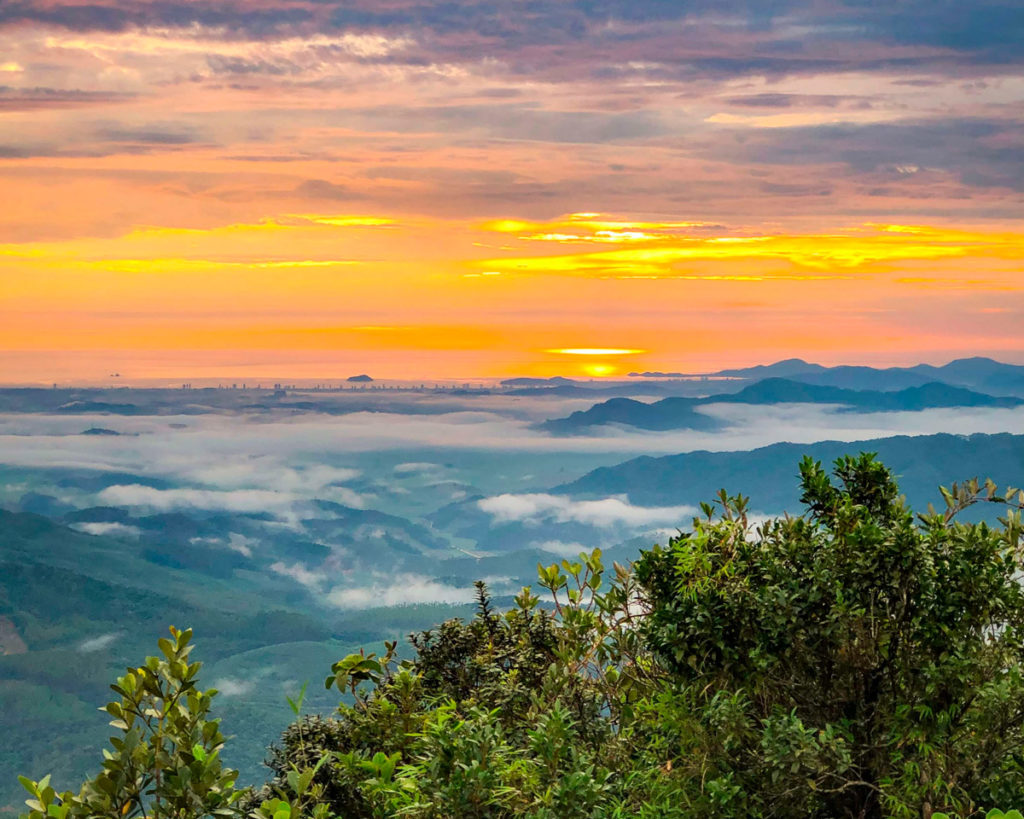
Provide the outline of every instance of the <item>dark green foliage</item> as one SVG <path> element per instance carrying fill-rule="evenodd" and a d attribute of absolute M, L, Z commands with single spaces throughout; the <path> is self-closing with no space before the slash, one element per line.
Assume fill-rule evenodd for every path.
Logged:
<path fill-rule="evenodd" d="M 1015 493 L 997 498 L 993 487 L 966 486 L 947 493 L 949 512 L 915 517 L 902 503 L 890 471 L 867 455 L 837 460 L 834 485 L 818 464 L 806 459 L 800 466 L 807 517 L 771 520 L 751 532 L 744 498 L 722 497 L 723 517 L 697 521 L 694 530 L 643 556 L 635 568 L 652 610 L 643 627 L 646 640 L 679 690 L 672 705 L 682 701 L 697 729 L 678 743 L 679 756 L 707 755 L 715 778 L 737 784 L 735 815 L 918 816 L 923 808 L 967 812 L 976 804 L 1024 804 L 1024 685 L 1024 593 L 1021 586 L 1020 513 L 1010 509 L 1001 529 L 955 523 L 955 512 L 977 499 L 1008 502 Z"/>
<path fill-rule="evenodd" d="M 272 798 L 275 788 L 286 789 L 288 772 L 295 769 L 304 770 L 313 769 L 323 759 L 328 760 L 317 773 L 317 781 L 323 788 L 322 798 L 339 816 L 368 816 L 368 805 L 356 786 L 356 782 L 334 763 L 331 758 L 338 749 L 349 747 L 353 744 L 353 724 L 334 717 L 311 715 L 301 717 L 283 732 L 278 746 L 273 746 L 267 763 L 273 773 L 271 783 L 246 797 L 242 805 L 252 811 L 263 801 Z"/>
<path fill-rule="evenodd" d="M 417 778 L 409 773 L 429 761 L 431 781 L 446 782 L 443 793 L 424 794 L 420 788 L 415 798 L 429 800 L 433 807 L 419 806 L 417 816 L 484 816 L 492 813 L 450 813 L 461 809 L 461 795 L 496 809 L 510 794 L 499 769 L 472 767 L 474 755 L 518 763 L 519 748 L 512 752 L 509 736 L 524 746 L 538 724 L 537 693 L 545 686 L 550 670 L 558 665 L 559 629 L 552 613 L 536 608 L 537 599 L 523 594 L 516 609 L 500 614 L 495 612 L 483 584 L 478 584 L 477 615 L 467 622 L 452 619 L 431 630 L 410 636 L 416 655 L 414 660 L 396 663 L 396 644 L 387 644 L 385 657 L 357 653 L 335 664 L 326 685 L 351 693 L 353 705 L 341 705 L 334 718 L 303 717 L 284 733 L 280 747 L 272 749 L 270 764 L 275 776 L 271 786 L 287 791 L 286 772 L 329 758 L 316 776 L 328 804 L 336 815 L 348 817 L 378 816 L 383 807 L 407 800 Z M 595 721 L 600 721 L 595 701 L 576 692 L 570 707 L 562 707 L 563 730 L 578 736 L 572 714 L 586 713 L 585 731 L 593 742 Z M 403 787 L 392 793 L 388 784 L 397 770 Z M 464 781 L 459 777 L 467 764 L 472 772 Z M 267 788 L 253 799 L 264 800 L 271 792 Z"/>
<path fill-rule="evenodd" d="M 420 678 L 425 695 L 461 701 L 472 700 L 490 709 L 497 708 L 520 713 L 528 704 L 531 693 L 538 689 L 549 666 L 554 662 L 558 641 L 556 625 L 549 612 L 521 607 L 502 615 L 495 613 L 482 583 L 477 583 L 478 611 L 472 621 L 449 620 L 435 629 L 410 636 L 410 642 L 417 652 L 413 667 Z"/>

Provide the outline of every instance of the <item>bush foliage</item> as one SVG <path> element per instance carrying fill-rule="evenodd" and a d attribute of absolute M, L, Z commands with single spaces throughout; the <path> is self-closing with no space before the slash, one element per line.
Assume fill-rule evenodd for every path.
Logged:
<path fill-rule="evenodd" d="M 334 664 L 325 685 L 347 695 L 332 716 L 302 716 L 302 698 L 290 702 L 296 716 L 267 761 L 273 775 L 263 788 L 240 790 L 219 760 L 224 738 L 207 712 L 216 691 L 199 691 L 187 630 L 160 641 L 161 654 L 119 679 L 107 710 L 117 731 L 100 773 L 75 794 L 27 779 L 29 819 L 79 817 L 353 817 L 612 819 L 620 817 L 933 817 L 1020 816 L 995 809 L 1024 805 L 1024 605 L 1021 509 L 1024 493 L 971 482 L 942 491 L 946 508 L 916 516 L 903 504 L 894 476 L 869 454 L 837 460 L 832 476 L 808 458 L 800 466 L 805 514 L 753 522 L 746 497 L 721 495 L 686 532 L 642 554 L 632 567 L 604 567 L 600 551 L 539 569 L 539 593 L 524 588 L 510 611 L 496 612 L 483 584 L 478 584 L 477 614 L 470 622 L 454 620 L 410 637 L 413 658 L 399 661 L 396 643 L 386 644 L 384 654 L 354 654 Z M 959 522 L 958 513 L 977 502 L 1003 505 L 998 525 Z"/>

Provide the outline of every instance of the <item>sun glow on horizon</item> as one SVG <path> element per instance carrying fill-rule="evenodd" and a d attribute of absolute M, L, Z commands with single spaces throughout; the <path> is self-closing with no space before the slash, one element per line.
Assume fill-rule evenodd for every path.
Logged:
<path fill-rule="evenodd" d="M 583 366 L 584 373 L 592 377 L 606 377 L 614 375 L 618 373 L 618 368 L 613 365 L 604 363 L 589 363 Z"/>
<path fill-rule="evenodd" d="M 678 370 L 698 348 L 707 361 L 729 362 L 746 349 L 781 358 L 793 355 L 882 354 L 934 350 L 1019 351 L 1017 323 L 1022 314 L 1024 225 L 1015 230 L 873 222 L 812 232 L 742 232 L 689 220 L 637 220 L 574 213 L 545 223 L 508 220 L 496 231 L 502 244 L 481 243 L 479 222 L 382 213 L 282 214 L 190 226 L 132 226 L 119 234 L 0 243 L 0 350 L 157 350 L 236 351 L 258 357 L 273 349 L 300 361 L 307 351 L 375 353 L 395 363 L 381 370 L 396 378 L 411 356 L 426 356 L 432 371 L 492 376 L 561 374 L 559 360 L 637 356 L 652 369 Z M 601 235 L 610 229 L 622 240 L 612 243 L 535 241 L 536 235 Z M 578 375 L 604 377 L 618 373 L 607 359 L 565 368 Z M 912 331 L 891 322 L 894 309 L 913 304 L 920 325 Z M 621 346 L 590 346 L 597 326 L 601 334 L 630 340 Z M 951 344 L 949 327 L 965 327 Z"/>
<path fill-rule="evenodd" d="M 546 350 L 545 352 L 564 355 L 585 356 L 613 356 L 634 355 L 649 352 L 643 349 L 621 348 L 555 348 Z"/>

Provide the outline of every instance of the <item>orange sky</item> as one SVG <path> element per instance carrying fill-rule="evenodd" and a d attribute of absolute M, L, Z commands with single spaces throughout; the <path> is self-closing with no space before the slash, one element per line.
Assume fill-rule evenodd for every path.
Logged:
<path fill-rule="evenodd" d="M 1019 328 L 1024 307 L 1024 160 L 1020 160 L 1023 84 L 1013 54 L 981 59 L 970 43 L 909 42 L 877 33 L 857 47 L 822 40 L 831 29 L 802 6 L 756 30 L 724 26 L 716 16 L 666 20 L 663 6 L 617 20 L 630 36 L 610 38 L 607 19 L 543 28 L 528 17 L 497 34 L 485 24 L 497 7 L 479 0 L 464 22 L 448 20 L 430 4 L 357 2 L 361 16 L 338 4 L 236 2 L 225 7 L 238 24 L 160 20 L 161 6 L 124 7 L 141 16 L 115 26 L 67 11 L 68 2 L 27 3 L 0 24 L 0 381 L 90 380 L 114 367 L 136 378 L 303 375 L 335 378 L 363 370 L 391 378 L 490 377 L 517 374 L 614 375 L 645 369 L 697 371 L 798 355 L 826 363 L 939 361 L 975 353 L 1024 362 Z M 796 45 L 788 33 L 802 12 L 821 31 Z M 767 69 L 759 56 L 772 44 L 790 63 Z"/>

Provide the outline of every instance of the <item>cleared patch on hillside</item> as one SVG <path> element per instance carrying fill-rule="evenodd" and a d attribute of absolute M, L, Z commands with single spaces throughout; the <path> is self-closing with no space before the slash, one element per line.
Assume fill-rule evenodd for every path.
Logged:
<path fill-rule="evenodd" d="M 15 625 L 9 618 L 0 616 L 0 655 L 14 655 L 27 653 L 28 647 L 20 635 Z"/>

